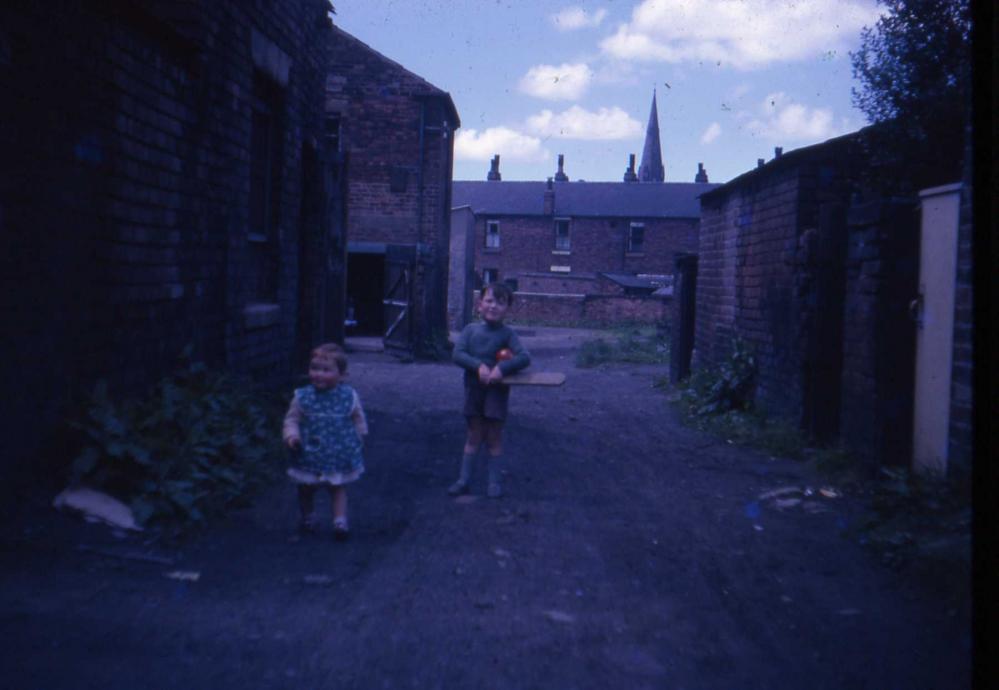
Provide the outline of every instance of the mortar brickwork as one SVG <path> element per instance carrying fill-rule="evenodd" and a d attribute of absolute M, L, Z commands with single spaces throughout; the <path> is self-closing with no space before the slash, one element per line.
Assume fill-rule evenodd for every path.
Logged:
<path fill-rule="evenodd" d="M 326 114 L 340 118 L 340 146 L 347 159 L 347 241 L 420 246 L 423 259 L 414 275 L 411 316 L 412 342 L 423 343 L 435 333 L 446 339 L 450 219 L 450 202 L 454 131 L 461 124 L 449 95 L 343 31 L 333 29 L 339 40 L 332 46 L 326 90 Z"/>
<path fill-rule="evenodd" d="M 107 379 L 113 389 L 138 391 L 172 369 L 187 346 L 193 359 L 272 379 L 290 376 L 302 332 L 317 333 L 304 327 L 298 264 L 301 253 L 340 228 L 318 223 L 304 227 L 302 215 L 324 205 L 304 192 L 319 172 L 305 169 L 306 152 L 320 139 L 328 4 L 320 0 L 278 0 L 262 5 L 231 1 L 168 4 L 150 0 L 123 4 L 73 3 L 52 7 L 9 2 L 0 7 L 0 44 L 4 45 L 0 85 L 5 95 L 5 122 L 0 135 L 5 154 L 0 186 L 4 313 L 9 327 L 2 379 L 18 396 L 4 395 L 3 416 L 20 431 L 8 461 L 35 450 L 70 398 L 89 390 L 97 378 Z M 271 178 L 272 232 L 255 240 L 250 231 L 254 80 L 280 92 L 273 114 L 280 121 Z"/>

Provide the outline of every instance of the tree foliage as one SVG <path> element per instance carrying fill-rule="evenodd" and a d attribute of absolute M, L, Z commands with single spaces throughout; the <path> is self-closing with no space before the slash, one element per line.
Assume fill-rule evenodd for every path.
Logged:
<path fill-rule="evenodd" d="M 851 55 L 854 76 L 860 83 L 860 88 L 853 88 L 853 102 L 873 122 L 881 125 L 877 129 L 886 144 L 899 153 L 902 166 L 931 175 L 957 177 L 964 146 L 964 129 L 969 120 L 971 79 L 971 25 L 969 0 L 878 0 L 885 10 L 875 25 L 862 30 L 860 48 Z"/>

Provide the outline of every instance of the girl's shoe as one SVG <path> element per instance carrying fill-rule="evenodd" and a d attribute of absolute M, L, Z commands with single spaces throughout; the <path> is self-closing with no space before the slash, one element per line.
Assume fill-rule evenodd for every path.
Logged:
<path fill-rule="evenodd" d="M 317 524 L 314 516 L 302 517 L 299 524 L 299 533 L 305 535 L 311 535 L 317 533 Z"/>
<path fill-rule="evenodd" d="M 346 541 L 349 537 L 349 531 L 347 521 L 342 518 L 334 520 L 333 533 L 335 540 L 340 541 Z"/>
<path fill-rule="evenodd" d="M 460 479 L 448 487 L 447 492 L 450 495 L 455 496 L 467 493 L 468 489 L 468 483 Z"/>

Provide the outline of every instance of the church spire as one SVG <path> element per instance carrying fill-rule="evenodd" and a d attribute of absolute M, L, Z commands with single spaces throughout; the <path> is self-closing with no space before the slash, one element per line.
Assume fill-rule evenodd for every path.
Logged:
<path fill-rule="evenodd" d="M 641 182 L 665 182 L 665 171 L 662 159 L 655 89 L 654 89 L 650 114 L 638 177 Z"/>

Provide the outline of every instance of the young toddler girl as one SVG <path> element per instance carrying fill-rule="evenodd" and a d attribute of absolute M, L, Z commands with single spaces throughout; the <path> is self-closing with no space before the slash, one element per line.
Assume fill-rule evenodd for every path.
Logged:
<path fill-rule="evenodd" d="M 315 531 L 316 523 L 313 511 L 315 493 L 321 486 L 330 492 L 334 519 L 334 536 L 341 541 L 348 537 L 346 484 L 355 481 L 364 471 L 362 451 L 364 435 L 369 432 L 359 397 L 353 388 L 342 382 L 347 370 L 347 360 L 344 350 L 334 342 L 318 346 L 312 351 L 309 368 L 309 385 L 296 389 L 283 423 L 283 438 L 286 445 L 294 451 L 292 464 L 287 473 L 297 487 L 301 519 L 300 529 L 307 534 Z"/>

